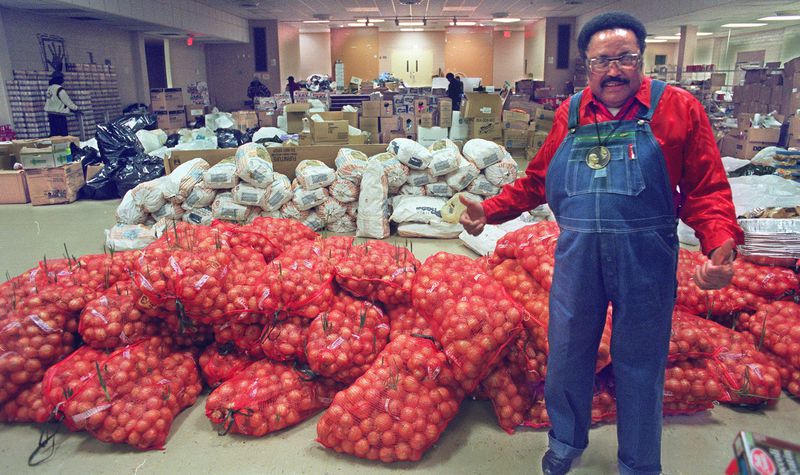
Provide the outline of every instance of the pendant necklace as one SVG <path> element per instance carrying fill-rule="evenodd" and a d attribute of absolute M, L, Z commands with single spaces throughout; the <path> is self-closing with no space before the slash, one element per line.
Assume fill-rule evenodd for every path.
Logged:
<path fill-rule="evenodd" d="M 625 119 L 625 117 L 631 108 L 635 104 L 635 100 L 630 103 L 620 116 L 620 118 L 614 126 L 609 134 L 605 138 L 601 140 L 596 110 L 593 110 L 598 144 L 590 149 L 587 153 L 585 160 L 586 164 L 592 169 L 597 170 L 605 168 L 609 163 L 611 159 L 611 151 L 606 147 L 606 143 Z"/>

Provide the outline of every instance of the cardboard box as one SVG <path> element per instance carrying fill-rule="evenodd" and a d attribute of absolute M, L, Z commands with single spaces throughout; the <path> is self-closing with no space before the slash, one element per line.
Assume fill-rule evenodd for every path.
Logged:
<path fill-rule="evenodd" d="M 759 88 L 759 97 L 758 102 L 765 104 L 769 104 L 772 94 L 772 89 L 774 88 L 764 85 Z"/>
<path fill-rule="evenodd" d="M 85 181 L 89 181 L 90 180 L 98 173 L 103 169 L 104 165 L 100 164 L 101 165 L 89 165 L 85 170 Z"/>
<path fill-rule="evenodd" d="M 186 118 L 185 114 L 182 110 L 180 111 L 156 112 L 157 122 L 158 128 L 165 130 L 175 130 L 186 127 Z"/>
<path fill-rule="evenodd" d="M 531 116 L 531 120 L 540 121 L 548 121 L 553 122 L 555 118 L 555 111 L 546 109 L 540 106 L 538 106 L 535 110 L 534 114 Z"/>
<path fill-rule="evenodd" d="M 428 105 L 428 100 L 425 98 L 418 98 L 414 100 L 413 107 L 413 113 L 417 115 L 423 113 L 430 112 Z"/>
<path fill-rule="evenodd" d="M 380 132 L 395 130 L 399 130 L 400 128 L 399 124 L 400 124 L 398 116 L 394 116 L 390 117 L 382 117 L 378 119 L 379 123 L 379 128 Z"/>
<path fill-rule="evenodd" d="M 532 149 L 534 151 L 534 155 L 539 150 L 548 136 L 548 132 L 536 131 L 529 135 L 529 149 Z"/>
<path fill-rule="evenodd" d="M 527 128 L 527 124 L 530 120 L 530 116 L 527 112 L 523 111 L 515 110 L 505 110 L 502 114 L 502 118 L 503 122 L 523 122 L 526 124 L 525 128 Z"/>
<path fill-rule="evenodd" d="M 768 142 L 753 140 L 752 137 L 763 138 L 769 138 L 774 137 L 773 132 L 768 132 L 762 133 L 758 132 L 754 135 L 749 131 L 758 130 L 763 130 L 768 131 L 772 129 L 750 129 L 746 132 L 732 132 L 722 138 L 719 148 L 722 156 L 730 156 L 747 160 L 751 159 L 761 150 L 767 147 L 777 145 L 777 140 Z"/>
<path fill-rule="evenodd" d="M 84 178 L 81 163 L 72 163 L 67 165 L 55 168 L 46 168 L 26 170 L 28 186 L 31 202 L 33 206 L 67 203 L 75 201 L 79 190 L 84 185 Z"/>
<path fill-rule="evenodd" d="M 311 136 L 315 144 L 326 143 L 348 143 L 349 137 L 349 122 L 345 120 L 333 120 L 320 122 L 310 121 L 310 126 Z"/>
<path fill-rule="evenodd" d="M 30 199 L 25 172 L 22 170 L 4 170 L 0 172 L 0 204 L 15 204 L 28 203 Z"/>
<path fill-rule="evenodd" d="M 464 107 L 461 108 L 462 115 L 465 119 L 486 118 L 493 119 L 499 122 L 502 109 L 503 99 L 498 94 L 476 93 L 466 93 L 466 101 Z"/>
<path fill-rule="evenodd" d="M 434 118 L 433 113 L 429 112 L 423 112 L 425 113 L 420 113 L 416 115 L 417 122 L 417 126 L 420 127 L 430 128 L 434 126 Z"/>
<path fill-rule="evenodd" d="M 800 465 L 800 445 L 752 432 L 741 431 L 734 440 L 733 447 L 737 471 L 741 475 L 754 475 L 759 474 L 782 475 L 796 474 Z"/>
<path fill-rule="evenodd" d="M 461 111 L 453 111 L 453 123 L 451 124 L 449 138 L 454 141 L 459 140 L 464 141 L 468 139 L 469 131 L 469 126 L 466 120 L 461 115 Z"/>
<path fill-rule="evenodd" d="M 393 116 L 395 112 L 394 109 L 394 104 L 392 100 L 380 100 L 381 107 L 380 112 L 380 117 L 389 117 Z"/>
<path fill-rule="evenodd" d="M 198 117 L 205 117 L 209 109 L 205 106 L 199 105 L 188 105 L 185 110 L 187 123 L 191 123 L 195 121 Z"/>
<path fill-rule="evenodd" d="M 549 132 L 553 127 L 553 122 L 549 121 L 540 121 L 538 120 L 531 123 L 529 127 L 529 130 L 537 132 Z"/>
<path fill-rule="evenodd" d="M 710 85 L 712 88 L 716 88 L 724 86 L 726 82 L 726 73 L 711 73 L 710 78 Z"/>
<path fill-rule="evenodd" d="M 792 88 L 790 89 L 785 87 L 784 90 L 782 105 L 782 113 L 788 116 L 791 115 L 796 115 L 797 110 L 800 109 L 800 90 L 797 88 Z"/>
<path fill-rule="evenodd" d="M 326 121 L 333 121 L 344 120 L 348 121 L 349 125 L 357 128 L 359 123 L 358 120 L 358 112 L 354 111 L 350 112 L 344 111 L 333 111 L 329 112 L 324 112 L 314 113 L 319 115 Z"/>
<path fill-rule="evenodd" d="M 475 118 L 470 121 L 470 129 L 469 138 L 479 138 L 487 140 L 502 140 L 502 129 L 500 121 L 490 118 Z"/>
<path fill-rule="evenodd" d="M 266 111 L 275 110 L 277 107 L 277 102 L 275 97 L 254 97 L 254 109 L 258 111 Z"/>
<path fill-rule="evenodd" d="M 38 140 L 24 147 L 20 151 L 20 161 L 25 169 L 48 168 L 58 167 L 72 162 L 72 156 L 70 146 L 68 142 L 53 143 L 46 140 Z"/>
<path fill-rule="evenodd" d="M 411 135 L 415 135 L 417 126 L 416 120 L 416 116 L 411 113 L 407 113 L 398 115 L 398 119 L 399 125 L 396 129 L 403 130 L 407 137 Z"/>
<path fill-rule="evenodd" d="M 268 149 L 273 163 L 273 167 L 276 172 L 287 175 L 290 180 L 295 178 L 295 168 L 300 161 L 308 159 L 319 160 L 335 169 L 335 159 L 339 149 L 344 145 L 311 145 L 309 146 L 283 147 L 272 147 Z M 227 149 L 199 150 L 174 150 L 170 157 L 164 157 L 165 172 L 169 174 L 180 165 L 195 158 L 204 158 L 211 166 L 225 159 L 233 157 L 237 151 L 234 147 Z M 347 145 L 347 147 L 360 151 L 370 156 L 386 151 L 386 144 L 366 144 L 364 145 Z"/>
<path fill-rule="evenodd" d="M 796 88 L 800 86 L 800 70 L 788 76 L 784 71 L 783 82 L 783 86 L 790 88 Z"/>
<path fill-rule="evenodd" d="M 309 99 L 309 91 L 301 90 L 296 90 L 293 95 L 295 104 L 296 103 L 307 103 Z"/>
<path fill-rule="evenodd" d="M 417 140 L 422 146 L 428 147 L 438 140 L 448 138 L 448 132 L 447 128 L 437 127 L 418 127 L 417 132 Z"/>
<path fill-rule="evenodd" d="M 183 96 L 181 88 L 168 88 L 164 89 L 151 89 L 150 94 L 151 110 L 155 112 L 162 111 L 174 111 L 183 109 Z"/>
<path fill-rule="evenodd" d="M 273 111 L 256 111 L 259 127 L 277 127 L 277 123 L 278 115 L 274 114 Z"/>
<path fill-rule="evenodd" d="M 232 112 L 232 116 L 235 123 L 236 128 L 243 132 L 249 129 L 254 128 L 259 126 L 258 117 L 256 111 L 252 110 L 245 110 L 243 111 L 238 111 Z"/>
<path fill-rule="evenodd" d="M 789 134 L 788 133 L 786 142 L 785 147 L 790 148 L 800 149 L 800 135 L 797 135 Z"/>
<path fill-rule="evenodd" d="M 795 116 L 790 118 L 788 122 L 787 134 L 792 135 L 796 137 L 800 137 L 800 117 Z"/>
<path fill-rule="evenodd" d="M 354 135 L 349 135 L 347 144 L 351 145 L 362 145 L 367 144 L 371 136 L 366 133 L 362 132 L 362 133 Z"/>
<path fill-rule="evenodd" d="M 452 100 L 448 98 L 438 98 L 439 126 L 445 128 L 449 128 L 452 124 Z"/>
<path fill-rule="evenodd" d="M 503 145 L 508 149 L 520 149 L 528 147 L 528 140 L 530 132 L 526 129 L 503 129 Z"/>
<path fill-rule="evenodd" d="M 283 109 L 287 119 L 287 131 L 289 134 L 300 133 L 303 129 L 303 123 L 302 119 L 307 116 L 307 112 L 310 107 L 308 103 L 303 104 L 286 104 Z"/>
<path fill-rule="evenodd" d="M 382 101 L 362 101 L 362 108 L 361 113 L 362 117 L 372 118 L 376 118 L 381 117 L 382 107 L 383 106 Z"/>
<path fill-rule="evenodd" d="M 380 119 L 373 117 L 361 117 L 359 124 L 359 129 L 370 134 L 372 143 L 380 143 L 380 128 L 379 123 Z"/>
<path fill-rule="evenodd" d="M 784 73 L 785 78 L 789 76 L 793 76 L 796 73 L 800 72 L 800 56 L 793 59 L 785 62 L 783 67 Z"/>
<path fill-rule="evenodd" d="M 780 128 L 748 128 L 745 132 L 747 139 L 751 142 L 766 142 L 776 144 L 778 143 L 780 135 Z"/>

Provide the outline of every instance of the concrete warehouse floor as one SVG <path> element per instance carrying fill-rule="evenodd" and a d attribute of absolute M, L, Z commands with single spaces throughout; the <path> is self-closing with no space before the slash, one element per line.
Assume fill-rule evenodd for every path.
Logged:
<path fill-rule="evenodd" d="M 55 456 L 38 467 L 30 468 L 25 463 L 37 442 L 40 428 L 36 425 L 0 425 L 0 474 L 129 474 L 312 473 L 374 474 L 402 471 L 431 474 L 508 474 L 539 473 L 539 464 L 547 442 L 546 432 L 523 429 L 511 437 L 498 427 L 489 402 L 466 401 L 438 442 L 420 462 L 385 465 L 338 454 L 324 449 L 315 442 L 317 416 L 293 428 L 260 439 L 231 435 L 219 437 L 204 414 L 205 395 L 195 405 L 179 415 L 175 421 L 164 451 L 141 452 L 126 446 L 116 446 L 100 442 L 85 433 L 68 434 L 63 431 L 58 435 Z M 799 442 L 800 406 L 797 401 L 783 397 L 774 409 L 756 412 L 721 406 L 703 414 L 666 418 L 663 440 L 663 466 L 666 474 L 718 474 L 723 472 L 732 456 L 731 444 L 737 431 L 749 430 Z M 64 242 L 75 255 L 102 252 L 103 230 L 113 224 L 116 201 L 103 202 L 79 202 L 67 205 L 36 207 L 25 205 L 0 205 L 0 269 L 15 275 L 33 266 L 44 254 L 54 258 L 62 255 Z M 574 469 L 574 474 L 604 474 L 617 472 L 615 425 L 604 425 L 591 430 L 589 448 Z M 421 260 L 440 250 L 475 256 L 457 241 L 414 239 L 414 253 Z"/>

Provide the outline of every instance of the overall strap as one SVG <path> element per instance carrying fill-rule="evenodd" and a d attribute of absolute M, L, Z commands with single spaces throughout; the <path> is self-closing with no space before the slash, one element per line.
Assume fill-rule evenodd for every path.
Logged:
<path fill-rule="evenodd" d="M 643 115 L 640 115 L 640 118 L 647 121 L 651 121 L 655 110 L 666 87 L 666 83 L 663 81 L 653 79 L 651 82 L 650 107 Z"/>
<path fill-rule="evenodd" d="M 578 91 L 580 92 L 576 93 L 571 97 L 569 107 L 568 128 L 571 129 L 577 128 L 579 125 L 580 115 L 579 113 L 581 100 L 583 91 Z"/>

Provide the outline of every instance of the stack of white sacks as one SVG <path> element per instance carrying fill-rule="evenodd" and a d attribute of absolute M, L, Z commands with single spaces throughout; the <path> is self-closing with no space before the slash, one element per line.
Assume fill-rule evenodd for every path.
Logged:
<path fill-rule="evenodd" d="M 462 229 L 460 225 L 442 222 L 440 211 L 448 199 L 459 192 L 476 201 L 496 195 L 503 185 L 513 182 L 518 176 L 517 164 L 504 148 L 490 141 L 475 139 L 468 141 L 460 152 L 457 145 L 448 139 L 439 140 L 427 148 L 410 139 L 394 139 L 385 152 L 370 157 L 359 151 L 344 147 L 340 149 L 335 160 L 335 169 L 318 160 L 303 160 L 296 167 L 294 180 L 274 171 L 268 149 L 256 142 L 239 146 L 235 155 L 212 166 L 199 157 L 177 167 L 171 174 L 139 185 L 125 195 L 116 213 L 118 225 L 107 232 L 107 245 L 119 250 L 142 247 L 153 240 L 176 219 L 207 226 L 215 219 L 246 223 L 259 216 L 297 219 L 316 231 L 326 230 L 337 233 L 354 233 L 362 237 L 383 238 L 389 235 L 389 220 L 398 224 L 398 232 L 401 236 L 456 237 Z"/>

